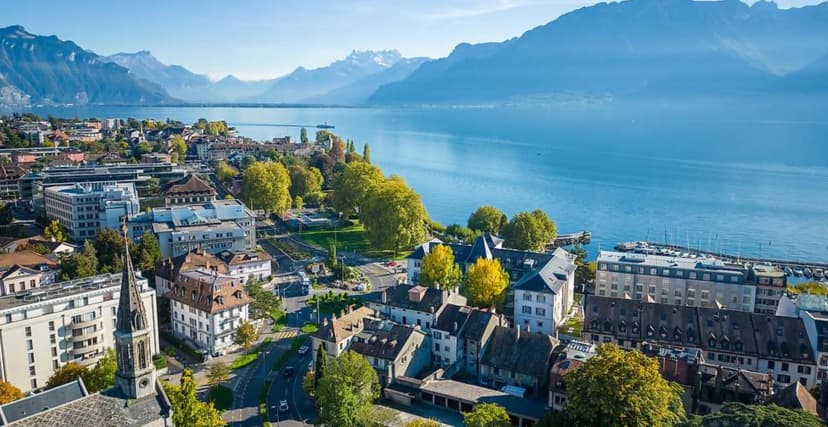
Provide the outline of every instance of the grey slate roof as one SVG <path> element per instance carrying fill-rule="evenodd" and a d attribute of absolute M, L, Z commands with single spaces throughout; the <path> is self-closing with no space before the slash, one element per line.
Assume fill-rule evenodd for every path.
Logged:
<path fill-rule="evenodd" d="M 75 400 L 56 408 L 25 418 L 9 425 L 17 427 L 72 427 L 83 426 L 106 427 L 145 426 L 161 418 L 167 417 L 169 413 L 169 406 L 159 393 L 137 400 L 127 400 L 115 393 L 109 394 L 115 390 L 111 389 L 105 392 L 98 393 Z"/>
<path fill-rule="evenodd" d="M 365 356 L 369 356 L 386 360 L 393 361 L 399 357 L 400 353 L 406 346 L 414 333 L 423 333 L 417 330 L 413 327 L 399 324 L 391 324 L 386 321 L 367 319 L 365 321 L 365 330 L 361 335 L 369 335 L 371 336 L 364 340 L 359 337 L 351 343 L 350 350 Z"/>
<path fill-rule="evenodd" d="M 427 313 L 436 311 L 444 304 L 444 295 L 442 290 L 434 288 L 426 288 L 425 294 L 420 302 L 413 302 L 409 300 L 408 291 L 414 287 L 410 285 L 400 285 L 387 288 L 382 291 L 386 294 L 386 304 L 390 306 L 418 311 Z M 375 303 L 381 303 L 380 300 L 374 300 Z"/>
<path fill-rule="evenodd" d="M 553 341 L 555 339 L 545 334 L 521 331 L 518 339 L 517 330 L 501 326 L 496 326 L 490 338 L 483 357 L 481 363 L 493 367 L 528 375 L 537 378 L 547 378 L 550 364 L 550 358 L 557 343 Z"/>
<path fill-rule="evenodd" d="M 701 347 L 705 351 L 740 353 L 778 360 L 788 360 L 801 363 L 815 363 L 815 356 L 811 350 L 802 318 L 795 318 L 737 311 L 644 302 L 630 299 L 622 299 L 588 295 L 585 304 L 584 336 L 593 333 L 613 336 L 620 339 L 646 340 L 664 344 Z"/>
<path fill-rule="evenodd" d="M 470 307 L 465 307 L 449 304 L 442 311 L 436 321 L 432 326 L 433 329 L 449 332 L 453 335 L 458 335 L 459 332 L 462 331 L 467 321 L 472 310 Z"/>
<path fill-rule="evenodd" d="M 6 425 L 41 412 L 45 409 L 50 408 L 55 408 L 75 400 L 82 398 L 88 394 L 81 380 L 77 380 L 42 392 L 38 394 L 33 394 L 25 398 L 5 404 L 0 407 L 0 425 Z"/>
<path fill-rule="evenodd" d="M 497 315 L 491 312 L 478 309 L 473 309 L 471 312 L 469 317 L 463 330 L 461 331 L 460 338 L 463 339 L 481 342 L 483 339 L 484 334 L 490 322 L 498 320 L 493 318 Z"/>
<path fill-rule="evenodd" d="M 472 245 L 434 241 L 427 242 L 419 246 L 415 250 L 408 258 L 421 260 L 436 245 L 446 245 L 452 248 L 456 262 L 465 271 L 465 266 L 474 263 L 478 258 L 497 259 L 509 274 L 516 287 L 523 289 L 544 292 L 547 288 L 550 293 L 559 292 L 564 283 L 558 283 L 566 280 L 566 275 L 575 272 L 574 256 L 563 249 L 559 248 L 552 254 L 517 250 L 498 247 L 503 241 L 495 236 L 478 236 Z"/>

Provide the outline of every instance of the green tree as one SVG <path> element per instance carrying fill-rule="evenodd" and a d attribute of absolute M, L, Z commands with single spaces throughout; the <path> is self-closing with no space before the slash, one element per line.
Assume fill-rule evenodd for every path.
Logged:
<path fill-rule="evenodd" d="M 318 382 L 324 375 L 325 367 L 327 366 L 328 358 L 327 354 L 323 349 L 321 343 L 317 350 L 315 363 L 313 371 L 315 372 L 314 379 L 314 389 L 318 386 Z"/>
<path fill-rule="evenodd" d="M 302 127 L 300 131 L 300 142 L 303 144 L 308 144 L 309 142 L 308 137 L 308 133 L 306 128 Z"/>
<path fill-rule="evenodd" d="M 53 240 L 57 242 L 62 242 L 66 241 L 68 237 L 65 229 L 58 220 L 52 220 L 45 228 L 43 233 L 44 237 L 48 240 Z"/>
<path fill-rule="evenodd" d="M 672 425 L 685 420 L 685 414 L 680 397 L 682 390 L 681 386 L 668 381 L 661 376 L 657 360 L 649 357 L 637 351 L 625 351 L 614 345 L 606 344 L 600 346 L 596 355 L 587 361 L 578 369 L 567 374 L 567 411 L 576 425 L 593 426 L 659 426 Z"/>
<path fill-rule="evenodd" d="M 377 375 L 375 371 L 364 357 L 354 352 L 348 351 L 336 359 L 331 359 L 325 368 L 324 375 L 318 382 L 316 393 L 320 424 L 329 426 L 350 427 L 359 425 L 374 402 L 379 396 L 380 389 Z"/>
<path fill-rule="evenodd" d="M 238 327 L 234 333 L 233 337 L 234 343 L 240 346 L 246 350 L 250 348 L 255 342 L 258 338 L 258 334 L 255 328 L 252 323 L 245 321 Z"/>
<path fill-rule="evenodd" d="M 818 282 L 810 281 L 811 282 L 800 283 L 795 286 L 787 285 L 787 291 L 792 294 L 802 294 L 821 295 L 825 296 L 828 295 L 828 286 L 825 285 Z"/>
<path fill-rule="evenodd" d="M 147 154 L 152 152 L 152 147 L 148 141 L 142 141 L 135 145 L 133 152 L 136 159 L 140 159 L 143 154 Z"/>
<path fill-rule="evenodd" d="M 475 235 L 475 231 L 467 227 L 457 224 L 451 224 L 446 227 L 445 234 L 449 241 L 454 241 L 466 243 L 470 243 L 474 239 Z"/>
<path fill-rule="evenodd" d="M 318 169 L 313 167 L 307 168 L 298 164 L 289 166 L 288 171 L 290 178 L 290 195 L 293 197 L 303 197 L 308 194 L 321 191 L 323 182 L 323 178 L 321 173 Z"/>
<path fill-rule="evenodd" d="M 717 413 L 701 416 L 696 416 L 684 423 L 680 424 L 680 427 L 740 427 L 745 426 L 778 427 L 820 427 L 825 425 L 818 417 L 802 410 L 793 410 L 781 407 L 774 404 L 766 405 L 751 405 L 735 402 L 727 402 Z"/>
<path fill-rule="evenodd" d="M 87 369 L 73 362 L 70 362 L 54 371 L 47 381 L 46 388 L 51 389 L 61 385 L 69 383 L 85 376 L 88 374 Z"/>
<path fill-rule="evenodd" d="M 585 283 L 590 283 L 594 281 L 597 270 L 597 264 L 588 262 L 587 258 L 589 253 L 580 245 L 576 245 L 571 251 L 572 254 L 576 256 L 575 265 L 576 263 L 575 284 L 579 286 Z"/>
<path fill-rule="evenodd" d="M 303 390 L 306 394 L 312 398 L 316 397 L 315 396 L 315 388 L 316 378 L 315 371 L 309 369 L 303 378 L 303 382 L 302 384 Z"/>
<path fill-rule="evenodd" d="M 402 248 L 410 248 L 426 239 L 426 229 L 425 224 L 428 217 L 419 195 L 414 191 L 399 177 L 393 177 L 376 188 L 367 198 L 362 217 L 368 239 L 374 248 L 379 249 L 393 250 L 395 254 Z"/>
<path fill-rule="evenodd" d="M 217 361 L 211 365 L 207 375 L 208 384 L 212 386 L 216 386 L 228 380 L 230 376 L 231 370 L 229 366 L 225 363 L 221 361 Z"/>
<path fill-rule="evenodd" d="M 418 418 L 420 419 L 415 419 L 407 422 L 403 427 L 440 427 L 443 425 L 438 422 L 432 419 L 426 419 Z"/>
<path fill-rule="evenodd" d="M 470 229 L 485 233 L 500 234 L 503 227 L 507 223 L 508 219 L 504 213 L 495 207 L 486 205 L 480 207 L 470 215 L 467 225 Z"/>
<path fill-rule="evenodd" d="M 186 154 L 188 146 L 185 140 L 179 135 L 175 135 L 170 138 L 170 152 L 177 154 L 178 162 L 179 164 L 183 164 L 185 162 Z"/>
<path fill-rule="evenodd" d="M 80 252 L 76 252 L 64 258 L 61 263 L 61 280 L 69 280 L 97 275 L 98 273 L 98 262 L 97 251 L 91 242 L 87 240 L 84 244 L 83 248 Z"/>
<path fill-rule="evenodd" d="M 269 316 L 277 311 L 281 309 L 281 302 L 275 294 L 271 291 L 265 290 L 262 286 L 262 282 L 254 279 L 249 279 L 246 284 L 245 291 L 251 299 L 250 307 L 251 315 L 257 319 Z"/>
<path fill-rule="evenodd" d="M 538 209 L 531 212 L 522 212 L 517 214 L 503 227 L 502 234 L 505 241 L 504 245 L 508 247 L 521 250 L 542 251 L 546 245 L 552 242 L 557 235 L 556 224 L 542 211 Z"/>
<path fill-rule="evenodd" d="M 215 171 L 217 180 L 222 183 L 226 185 L 232 182 L 239 172 L 225 161 L 220 159 L 216 164 Z"/>
<path fill-rule="evenodd" d="M 0 225 L 8 225 L 14 220 L 10 205 L 4 202 L 0 202 Z"/>
<path fill-rule="evenodd" d="M 365 162 L 370 164 L 371 162 L 371 157 L 370 148 L 368 144 L 364 144 L 363 149 L 363 153 L 362 157 Z"/>
<path fill-rule="evenodd" d="M 463 291 L 468 299 L 469 304 L 477 307 L 486 308 L 494 307 L 498 308 L 502 308 L 504 302 L 509 281 L 509 275 L 503 268 L 498 259 L 494 259 L 478 258 L 473 265 L 469 266 L 464 282 Z"/>
<path fill-rule="evenodd" d="M 4 404 L 21 399 L 25 396 L 23 392 L 19 389 L 9 382 L 0 380 L 0 404 Z"/>
<path fill-rule="evenodd" d="M 290 208 L 291 200 L 289 191 L 290 183 L 290 178 L 284 166 L 280 163 L 268 162 L 254 162 L 244 172 L 241 199 L 255 209 L 263 209 L 267 212 L 282 214 Z"/>
<path fill-rule="evenodd" d="M 342 173 L 336 176 L 333 180 L 332 188 L 334 189 L 332 204 L 337 211 L 342 212 L 346 217 L 362 211 L 369 195 L 373 194 L 382 184 L 384 180 L 382 172 L 378 167 L 362 162 L 348 163 L 344 168 Z"/>
<path fill-rule="evenodd" d="M 90 393 L 94 393 L 98 391 L 110 388 L 115 385 L 115 376 L 117 369 L 117 361 L 115 351 L 111 348 L 107 348 L 104 356 L 99 359 L 95 366 L 83 375 L 84 383 Z"/>
<path fill-rule="evenodd" d="M 178 427 L 221 427 L 226 425 L 226 422 L 222 420 L 220 413 L 211 402 L 203 402 L 198 400 L 196 392 L 197 387 L 191 370 L 188 368 L 183 371 L 180 385 L 175 385 L 164 381 L 164 388 L 172 405 L 173 413 L 173 424 Z"/>
<path fill-rule="evenodd" d="M 94 245 L 98 258 L 98 268 L 102 273 L 111 272 L 120 272 L 123 268 L 121 256 L 125 241 L 122 233 L 113 229 L 103 228 L 98 233 L 94 241 Z M 132 260 L 135 265 L 139 264 L 141 260 L 141 256 L 134 242 L 130 239 L 126 239 Z"/>
<path fill-rule="evenodd" d="M 295 209 L 299 209 L 301 211 L 304 207 L 304 201 L 302 197 L 300 196 L 295 196 L 293 200 L 293 206 Z"/>
<path fill-rule="evenodd" d="M 431 251 L 423 258 L 420 270 L 419 280 L 419 284 L 430 287 L 440 284 L 441 288 L 450 289 L 456 288 L 460 282 L 462 277 L 462 273 L 458 264 L 456 263 L 453 251 L 449 245 L 437 245 L 432 247 Z"/>
<path fill-rule="evenodd" d="M 155 234 L 148 230 L 142 235 L 138 248 L 138 254 L 140 257 L 139 263 L 137 264 L 140 269 L 145 272 L 150 272 L 154 271 L 155 265 L 163 258 L 159 242 Z"/>
<path fill-rule="evenodd" d="M 465 426 L 470 427 L 511 427 L 511 422 L 508 414 L 502 406 L 492 403 L 476 404 L 472 411 L 463 414 L 464 422 Z"/>

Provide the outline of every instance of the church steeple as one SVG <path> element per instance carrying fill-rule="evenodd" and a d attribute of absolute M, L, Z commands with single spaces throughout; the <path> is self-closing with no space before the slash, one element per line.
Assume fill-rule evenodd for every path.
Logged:
<path fill-rule="evenodd" d="M 151 357 L 151 335 L 147 320 L 146 313 L 138 287 L 128 247 L 128 238 L 124 224 L 124 249 L 122 254 L 123 268 L 119 304 L 117 314 L 115 337 L 118 368 L 116 372 L 116 384 L 127 399 L 138 399 L 155 393 L 155 372 Z"/>

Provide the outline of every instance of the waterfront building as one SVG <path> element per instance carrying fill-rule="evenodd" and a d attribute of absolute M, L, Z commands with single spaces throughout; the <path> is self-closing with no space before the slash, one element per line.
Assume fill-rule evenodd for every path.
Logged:
<path fill-rule="evenodd" d="M 249 319 L 249 299 L 240 280 L 206 267 L 198 268 L 180 273 L 166 296 L 170 299 L 172 331 L 174 335 L 191 342 L 197 348 L 206 350 L 213 355 L 219 355 L 235 348 L 233 335 L 238 327 Z"/>
<path fill-rule="evenodd" d="M 97 287 L 72 286 L 65 289 L 62 297 L 45 298 L 50 302 L 25 309 L 41 317 L 47 316 L 40 309 L 58 304 L 58 299 L 83 296 L 79 289 L 93 292 L 96 300 L 101 289 L 107 290 L 102 300 L 114 302 L 99 317 L 94 310 L 72 319 L 70 338 L 60 338 L 60 346 L 52 344 L 52 357 L 45 353 L 46 362 L 51 358 L 53 366 L 61 364 L 55 355 L 64 341 L 72 343 L 72 353 L 92 354 L 102 348 L 99 340 L 114 340 L 117 367 L 115 375 L 115 386 L 93 394 L 88 393 L 82 379 L 0 406 L 0 419 L 3 425 L 24 427 L 47 426 L 68 427 L 81 425 L 98 426 L 172 427 L 172 406 L 156 376 L 152 355 L 158 352 L 154 293 L 141 284 L 142 280 L 134 272 L 128 250 L 125 246 L 122 258 L 124 269 L 114 286 L 105 286 L 100 282 L 94 281 L 85 285 L 97 284 Z M 33 340 L 44 341 L 47 335 L 53 344 L 68 331 L 67 327 L 54 321 L 41 325 L 43 330 L 33 334 L 33 326 L 25 319 L 21 327 L 25 332 L 25 337 L 8 336 L 27 343 L 29 367 L 28 373 L 33 376 L 38 367 L 32 361 L 39 358 L 30 350 L 34 348 Z M 9 372 L 7 348 L 3 348 L 3 374 Z M 0 344 L 7 345 L 6 328 L 0 330 L 4 336 Z M 80 362 L 86 365 L 95 358 L 85 358 Z M 25 360 L 15 353 L 14 358 L 20 359 L 25 367 Z M 36 385 L 37 379 L 32 378 L 32 385 Z M 92 293 L 82 298 L 92 298 Z"/>
<path fill-rule="evenodd" d="M 407 258 L 408 278 L 410 283 L 418 283 L 422 259 L 437 245 L 446 245 L 452 249 L 456 262 L 464 273 L 468 271 L 468 267 L 481 258 L 498 260 L 509 275 L 510 285 L 504 313 L 525 328 L 528 324 L 531 329 L 553 335 L 559 325 L 566 321 L 574 300 L 574 289 L 575 257 L 564 250 L 559 248 L 552 253 L 540 253 L 503 248 L 503 240 L 490 234 L 477 237 L 473 244 L 445 243 L 438 240 L 432 240 L 421 245 Z"/>
<path fill-rule="evenodd" d="M 256 251 L 255 213 L 249 209 L 239 200 L 218 200 L 207 203 L 196 205 L 155 208 L 129 218 L 128 223 L 130 237 L 137 240 L 146 231 L 152 231 L 158 239 L 161 247 L 162 254 L 165 258 L 179 256 L 199 248 L 211 253 L 216 253 L 227 250 L 235 252 L 249 252 Z"/>
<path fill-rule="evenodd" d="M 753 312 L 756 307 L 757 286 L 748 279 L 750 271 L 742 265 L 728 264 L 713 258 L 697 258 L 609 251 L 600 251 L 597 261 L 598 265 L 595 284 L 595 295 L 617 298 L 629 297 L 635 300 L 657 302 L 661 304 L 667 304 L 717 308 Z"/>
<path fill-rule="evenodd" d="M 810 388 L 817 382 L 816 356 L 812 349 L 806 326 L 802 318 L 778 316 L 742 311 L 644 302 L 632 299 L 614 298 L 586 295 L 583 339 L 593 343 L 613 343 L 625 349 L 641 349 L 642 345 L 651 344 L 662 346 L 700 349 L 709 363 L 731 368 L 773 374 L 775 387 L 781 388 L 797 381 Z"/>
<path fill-rule="evenodd" d="M 25 392 L 42 389 L 53 371 L 71 361 L 86 366 L 94 365 L 107 348 L 115 347 L 115 336 L 117 309 L 121 297 L 122 275 L 109 273 L 70 281 L 47 284 L 12 295 L 0 297 L 0 372 L 3 380 L 8 381 Z M 159 352 L 156 326 L 157 310 L 154 290 L 148 286 L 146 279 L 135 275 L 135 283 L 146 310 L 148 326 L 153 331 L 148 344 L 152 355 Z"/>
<path fill-rule="evenodd" d="M 123 218 L 140 212 L 138 196 L 133 183 L 86 183 L 82 184 L 50 186 L 46 188 L 44 194 L 44 202 L 47 218 L 57 220 L 67 231 L 70 238 L 78 243 L 86 239 L 93 239 L 101 228 L 117 230 Z"/>

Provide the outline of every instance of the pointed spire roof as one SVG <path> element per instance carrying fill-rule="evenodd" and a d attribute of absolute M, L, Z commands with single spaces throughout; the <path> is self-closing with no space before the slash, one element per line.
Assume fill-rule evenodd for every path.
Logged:
<path fill-rule="evenodd" d="M 492 253 L 490 248 L 485 237 L 481 235 L 476 238 L 474 243 L 470 251 L 466 261 L 468 263 L 474 263 L 480 258 L 488 259 L 492 259 Z"/>
<path fill-rule="evenodd" d="M 144 306 L 142 302 L 136 280 L 135 273 L 129 252 L 128 243 L 128 238 L 126 232 L 126 225 L 123 226 L 124 236 L 124 249 L 122 255 L 122 262 L 123 268 L 121 284 L 120 295 L 117 317 L 116 331 L 120 333 L 131 333 L 147 329 L 147 318 Z"/>

